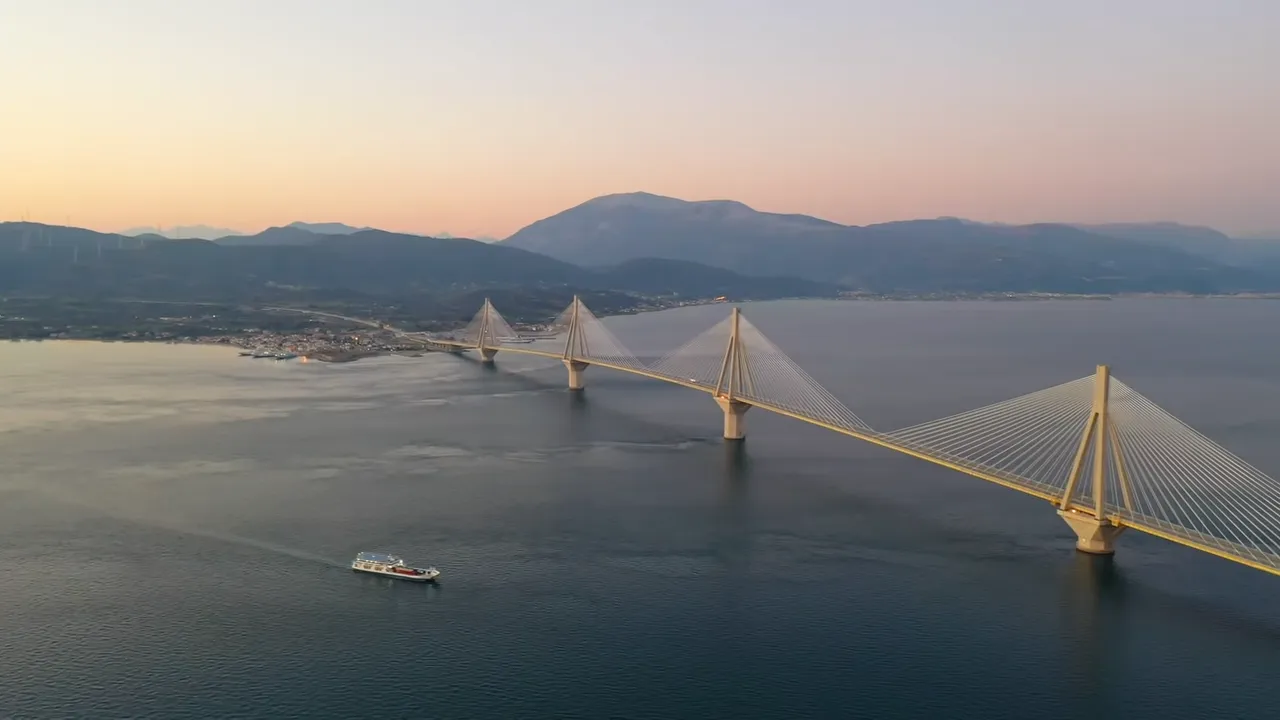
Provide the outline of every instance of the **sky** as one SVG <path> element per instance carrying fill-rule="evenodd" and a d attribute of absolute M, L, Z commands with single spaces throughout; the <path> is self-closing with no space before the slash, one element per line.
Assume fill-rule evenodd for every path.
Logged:
<path fill-rule="evenodd" d="M 598 195 L 640 190 L 687 199 L 735 199 L 765 211 L 806 213 L 853 225 L 941 215 L 1003 222 L 1176 220 L 1245 235 L 1280 230 L 1280 1 L 1264 0 L 166 0 L 0 0 L 0 220 L 28 219 L 112 231 L 142 225 L 204 224 L 250 231 L 294 221 L 337 221 L 401 231 L 499 237 Z"/>

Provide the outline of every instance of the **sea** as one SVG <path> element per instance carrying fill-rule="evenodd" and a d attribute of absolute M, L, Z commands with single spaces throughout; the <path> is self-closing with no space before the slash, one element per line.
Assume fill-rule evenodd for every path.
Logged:
<path fill-rule="evenodd" d="M 588 369 L 586 392 L 570 394 L 559 362 L 499 353 L 495 367 L 445 353 L 334 364 L 251 360 L 223 347 L 28 341 L 0 345 L 0 718 L 493 718 L 759 718 L 1280 719 L 1280 578 L 1136 533 L 1124 535 L 1112 559 L 1084 556 L 1050 505 L 1010 490 L 769 413 L 748 412 L 745 444 L 722 442 L 720 410 L 704 394 L 599 368 Z M 743 305 L 744 315 L 813 377 L 878 430 L 908 426 L 1083 377 L 1107 363 L 1116 377 L 1269 474 L 1280 472 L 1280 301 L 1131 299 L 1027 302 L 774 302 Z M 659 356 L 721 320 L 729 308 L 716 304 L 606 320 L 609 328 L 638 355 Z M 443 572 L 434 587 L 352 573 L 349 561 L 364 550 L 388 551 Z"/>

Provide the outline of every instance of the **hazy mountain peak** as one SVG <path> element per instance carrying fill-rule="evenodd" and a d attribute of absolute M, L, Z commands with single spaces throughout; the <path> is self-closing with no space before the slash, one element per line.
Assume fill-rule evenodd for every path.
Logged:
<path fill-rule="evenodd" d="M 686 201 L 645 192 L 633 192 L 611 194 L 592 198 L 571 209 L 587 208 L 599 210 L 606 210 L 626 208 L 635 208 L 653 210 L 667 210 L 674 209 L 687 205 Z"/>
<path fill-rule="evenodd" d="M 357 228 L 338 222 L 306 223 L 308 222 L 295 221 L 289 224 L 285 227 L 320 234 L 350 234 L 373 229 L 368 227 Z"/>
<path fill-rule="evenodd" d="M 184 225 L 162 228 L 151 226 L 146 226 L 131 228 L 120 232 L 119 234 L 134 237 L 145 235 L 150 235 L 174 239 L 196 239 L 213 240 L 223 237 L 244 235 L 242 232 L 232 229 L 214 227 L 202 224 Z"/>
<path fill-rule="evenodd" d="M 611 194 L 591 199 L 578 206 L 580 208 L 613 209 L 628 207 L 649 210 L 682 210 L 701 207 L 728 211 L 735 210 L 756 212 L 744 203 L 732 200 L 713 200 L 691 201 L 639 191 L 636 192 Z"/>
<path fill-rule="evenodd" d="M 848 230 L 844 225 L 804 215 L 790 215 L 760 212 L 740 202 L 729 200 L 689 201 L 642 192 L 635 192 L 598 197 L 526 227 L 504 240 L 512 246 L 587 265 L 610 265 L 634 258 L 648 256 L 703 262 L 720 251 L 706 249 L 716 245 L 729 254 L 741 254 L 757 242 L 769 238 L 786 242 L 786 238 Z M 695 245 L 704 248 L 705 252 L 695 251 Z"/>
<path fill-rule="evenodd" d="M 1259 257 L 1251 250 L 1236 260 L 1221 251 L 1223 236 L 1213 230 L 1163 223 L 1076 227 L 1054 223 L 1007 225 L 954 218 L 911 220 L 856 227 L 808 216 L 761 212 L 733 200 L 692 202 L 641 192 L 599 197 L 532 224 L 509 237 L 503 243 L 582 265 L 609 266 L 644 257 L 700 263 L 752 276 L 785 275 L 877 292 L 939 292 L 1000 291 L 1111 292 L 1121 287 L 1165 288 L 1210 287 L 1215 282 L 1246 282 L 1244 275 L 1222 263 Z"/>

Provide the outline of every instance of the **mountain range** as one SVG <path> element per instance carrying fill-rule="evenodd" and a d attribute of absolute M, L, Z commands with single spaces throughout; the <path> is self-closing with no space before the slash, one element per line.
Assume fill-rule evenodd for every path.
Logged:
<path fill-rule="evenodd" d="M 231 236 L 244 235 L 241 231 L 204 225 L 182 225 L 163 228 L 156 226 L 146 226 L 131 228 L 122 231 L 118 234 L 131 237 L 142 236 L 153 236 L 170 239 L 202 239 L 211 240 Z"/>
<path fill-rule="evenodd" d="M 843 290 L 895 295 L 1045 292 L 1075 293 L 1280 291 L 1280 242 L 1235 239 L 1211 229 L 1164 223 L 1092 225 L 1055 224 L 999 225 L 943 217 L 854 227 L 804 215 L 759 212 L 734 200 L 690 202 L 643 192 L 599 197 L 532 224 L 500 242 L 409 235 L 334 223 L 293 223 L 250 235 L 227 235 L 213 239 L 168 239 L 152 232 L 133 236 L 30 223 L 0 223 L 0 294 L 241 299 L 285 300 L 348 293 L 380 297 L 415 296 L 504 288 L 576 289 L 693 298 L 726 295 L 744 299 L 796 296 L 832 296 Z"/>
<path fill-rule="evenodd" d="M 204 225 L 183 225 L 166 228 L 151 226 L 137 227 L 123 230 L 119 234 L 131 237 L 142 236 L 153 236 L 159 239 L 190 239 L 223 240 L 230 244 L 233 237 L 253 236 L 252 234 L 226 228 L 221 228 Z M 312 223 L 297 221 L 287 224 L 286 228 L 301 230 L 315 234 L 346 234 L 375 229 L 370 227 L 355 227 L 343 223 L 333 222 Z M 457 236 L 447 232 L 441 232 L 430 235 L 431 237 L 452 238 Z M 473 238 L 485 242 L 496 242 L 497 238 L 487 237 Z"/>
<path fill-rule="evenodd" d="M 642 256 L 690 261 L 719 267 L 750 276 L 767 272 L 835 283 L 847 288 L 889 293 L 1039 291 L 1085 293 L 1146 292 L 1218 292 L 1280 287 L 1280 244 L 1232 239 L 1216 231 L 1167 223 L 1082 226 L 1064 224 L 1000 225 L 945 218 L 852 227 L 804 215 L 764 213 L 734 201 L 689 202 L 643 192 L 599 197 L 532 224 L 509 237 L 502 243 L 586 266 L 608 265 Z"/>
<path fill-rule="evenodd" d="M 448 297 L 479 291 L 537 291 L 565 298 L 576 292 L 609 292 L 643 296 L 673 296 L 692 299 L 729 295 L 745 299 L 836 295 L 839 289 L 831 284 L 789 277 L 745 277 L 732 272 L 685 262 L 651 258 L 625 262 L 606 268 L 586 268 L 513 247 L 464 239 L 429 238 L 367 229 L 345 234 L 317 234 L 294 227 L 273 228 L 253 236 L 235 236 L 218 240 L 168 240 L 100 233 L 86 229 L 25 223 L 0 223 L 0 296 L 277 303 L 366 298 L 423 305 L 426 299 Z"/>

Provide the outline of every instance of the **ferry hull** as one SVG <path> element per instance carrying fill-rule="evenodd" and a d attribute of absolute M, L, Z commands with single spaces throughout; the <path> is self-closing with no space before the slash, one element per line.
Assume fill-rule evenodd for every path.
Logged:
<path fill-rule="evenodd" d="M 400 573 L 388 570 L 380 570 L 364 568 L 353 563 L 352 570 L 358 572 L 377 575 L 412 582 L 434 582 L 440 573 L 428 571 L 422 574 L 412 574 Z"/>

